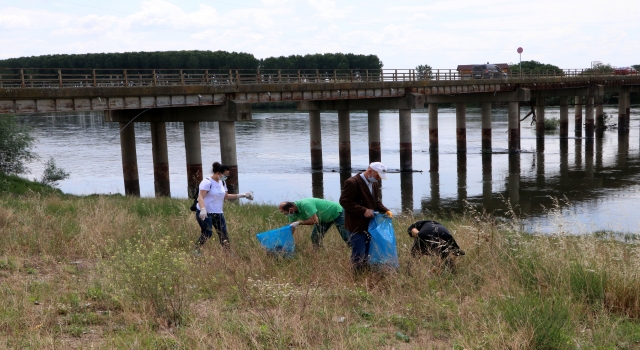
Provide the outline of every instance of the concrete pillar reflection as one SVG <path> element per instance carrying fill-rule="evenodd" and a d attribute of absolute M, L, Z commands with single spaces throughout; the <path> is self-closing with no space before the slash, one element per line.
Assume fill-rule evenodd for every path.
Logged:
<path fill-rule="evenodd" d="M 439 169 L 439 154 L 436 152 L 430 152 L 430 171 L 429 173 L 430 177 L 431 207 L 435 209 L 439 209 L 440 201 L 440 192 Z"/>
<path fill-rule="evenodd" d="M 581 138 L 577 138 L 575 139 L 574 158 L 574 164 L 577 169 L 580 169 L 582 166 L 582 140 Z"/>
<path fill-rule="evenodd" d="M 413 190 L 414 192 L 413 183 L 413 176 L 414 176 L 413 172 L 401 172 L 400 175 L 401 202 L 402 212 L 413 212 Z"/>
<path fill-rule="evenodd" d="M 520 153 L 511 153 L 508 155 L 509 159 L 509 164 L 508 189 L 508 197 L 513 208 L 516 210 L 516 206 L 518 206 L 520 202 L 519 189 L 520 191 Z"/>
<path fill-rule="evenodd" d="M 483 204 L 486 211 L 491 212 L 493 209 L 492 196 L 493 198 L 492 187 L 492 154 L 490 153 L 481 154 L 482 158 L 482 188 Z"/>
<path fill-rule="evenodd" d="M 585 176 L 589 184 L 592 184 L 594 176 L 594 138 L 589 138 L 585 140 Z"/>
<path fill-rule="evenodd" d="M 319 171 L 316 171 L 311 173 L 312 179 L 312 197 L 317 198 L 324 198 L 324 192 L 323 173 Z"/>
<path fill-rule="evenodd" d="M 467 151 L 466 124 L 466 108 L 464 103 L 456 103 L 456 138 L 457 152 L 462 153 Z"/>
<path fill-rule="evenodd" d="M 627 99 L 629 99 L 629 92 L 620 92 L 618 98 L 618 128 L 619 134 L 625 133 L 628 131 L 629 121 L 628 122 L 629 116 L 627 113 Z"/>
<path fill-rule="evenodd" d="M 569 176 L 569 168 L 568 153 L 569 155 L 568 146 L 568 142 L 569 142 L 567 138 L 561 138 L 560 141 L 560 165 L 559 163 L 560 169 L 560 177 L 562 181 L 567 181 Z"/>
<path fill-rule="evenodd" d="M 519 147 L 520 141 L 520 132 L 519 123 L 520 125 L 519 116 L 519 102 L 508 102 L 508 146 L 509 152 L 516 152 L 521 148 Z"/>
<path fill-rule="evenodd" d="M 568 136 L 568 127 L 569 129 L 568 122 L 569 109 L 568 102 L 568 97 L 560 97 L 560 102 L 559 100 L 560 108 L 560 138 L 567 138 Z"/>
<path fill-rule="evenodd" d="M 595 117 L 596 123 L 595 127 L 596 133 L 596 137 L 603 137 L 603 132 L 605 128 L 604 112 L 603 107 L 603 95 L 599 95 L 595 97 Z"/>
<path fill-rule="evenodd" d="M 321 118 L 319 110 L 309 110 L 310 140 L 311 168 L 314 170 L 320 170 L 323 168 L 322 149 L 321 124 Z"/>
<path fill-rule="evenodd" d="M 120 136 L 121 152 L 123 172 L 125 195 L 140 196 L 140 188 L 138 171 L 137 158 L 135 135 L 134 123 L 130 123 L 127 127 L 125 122 L 119 122 L 120 130 Z"/>
<path fill-rule="evenodd" d="M 603 138 L 601 137 L 597 137 L 595 143 L 595 151 L 596 155 L 594 156 L 596 157 L 595 162 L 595 166 L 596 170 L 601 170 L 603 166 Z"/>
<path fill-rule="evenodd" d="M 154 175 L 154 188 L 156 197 L 163 196 L 170 196 L 169 165 L 166 130 L 166 124 L 163 122 L 152 122 L 150 126 L 151 128 L 151 133 Z"/>
<path fill-rule="evenodd" d="M 220 121 L 219 124 L 220 148 L 221 158 L 221 163 L 230 167 L 230 174 L 226 181 L 228 192 L 232 194 L 237 194 L 239 190 L 238 168 L 236 144 L 236 129 L 235 122 L 224 122 Z"/>
<path fill-rule="evenodd" d="M 467 198 L 467 154 L 463 152 L 464 153 L 457 153 L 457 178 L 458 200 L 460 209 L 464 209 L 464 202 Z"/>
<path fill-rule="evenodd" d="M 431 152 L 438 152 L 438 105 L 434 103 L 430 103 L 428 106 L 429 122 L 429 143 L 430 147 L 429 148 Z"/>
<path fill-rule="evenodd" d="M 545 126 L 545 98 L 540 97 L 536 99 L 536 137 L 540 138 L 544 138 Z"/>
<path fill-rule="evenodd" d="M 586 138 L 590 138 L 590 139 L 594 137 L 595 124 L 594 101 L 594 96 L 587 96 L 586 101 L 586 105 L 585 112 L 586 110 L 585 127 L 585 134 Z"/>
<path fill-rule="evenodd" d="M 412 171 L 412 146 L 411 123 L 411 109 L 400 109 L 399 111 L 400 155 L 400 171 Z"/>
<path fill-rule="evenodd" d="M 368 127 L 369 149 L 369 163 L 376 162 L 381 162 L 381 153 L 380 130 L 380 110 L 376 109 L 372 110 L 368 110 Z"/>
<path fill-rule="evenodd" d="M 628 159 L 629 151 L 629 133 L 619 134 L 618 141 L 617 165 L 620 169 L 627 169 L 628 165 L 627 163 Z"/>
<path fill-rule="evenodd" d="M 342 184 L 343 186 L 344 182 L 352 176 L 352 174 L 350 170 L 341 170 L 340 173 L 340 187 L 342 190 Z"/>
<path fill-rule="evenodd" d="M 199 122 L 184 122 L 184 137 L 187 172 L 188 197 L 191 198 L 197 192 L 199 184 L 203 178 L 203 174 L 201 150 L 201 143 L 200 126 Z"/>
<path fill-rule="evenodd" d="M 545 147 L 543 138 L 537 138 L 536 141 L 536 166 L 537 184 L 540 186 L 544 186 L 545 182 L 545 154 L 544 149 Z"/>
<path fill-rule="evenodd" d="M 349 110 L 338 110 L 339 143 L 339 162 L 340 170 L 343 171 L 351 170 L 351 159 L 350 136 L 350 114 Z"/>
<path fill-rule="evenodd" d="M 491 112 L 491 102 L 483 102 L 481 105 L 482 140 L 482 153 L 492 152 L 492 132 L 491 117 L 492 119 Z"/>
<path fill-rule="evenodd" d="M 582 102 L 582 96 L 575 96 L 575 100 L 574 104 L 575 110 L 575 122 L 574 129 L 575 137 L 582 137 L 583 114 L 582 107 L 583 109 Z"/>

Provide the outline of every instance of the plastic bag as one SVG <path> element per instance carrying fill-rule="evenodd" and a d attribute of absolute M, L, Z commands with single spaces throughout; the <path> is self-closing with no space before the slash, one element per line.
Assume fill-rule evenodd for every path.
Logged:
<path fill-rule="evenodd" d="M 269 254 L 273 254 L 279 256 L 292 257 L 295 250 L 295 243 L 290 225 L 286 225 L 286 226 L 257 234 L 257 238 L 261 245 L 266 249 Z"/>
<path fill-rule="evenodd" d="M 399 269 L 399 263 L 396 240 L 391 218 L 383 214 L 376 214 L 369 222 L 368 232 L 370 233 L 371 237 L 369 252 L 369 262 L 374 265 L 384 265 Z"/>

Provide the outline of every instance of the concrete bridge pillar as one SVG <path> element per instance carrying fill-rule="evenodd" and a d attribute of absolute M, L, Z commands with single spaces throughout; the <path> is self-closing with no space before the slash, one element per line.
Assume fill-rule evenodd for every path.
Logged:
<path fill-rule="evenodd" d="M 312 197 L 317 198 L 324 198 L 324 194 L 323 173 L 321 172 L 312 172 L 311 177 L 312 175 Z"/>
<path fill-rule="evenodd" d="M 339 165 L 341 171 L 347 171 L 351 170 L 351 159 L 350 136 L 350 114 L 349 110 L 338 110 L 339 143 Z"/>
<path fill-rule="evenodd" d="M 430 184 L 431 202 L 432 208 L 439 208 L 440 202 L 440 192 L 439 169 L 439 156 L 438 152 L 430 152 L 430 170 L 429 174 L 430 178 Z"/>
<path fill-rule="evenodd" d="M 491 108 L 491 102 L 483 102 L 481 106 L 482 133 L 482 153 L 492 152 L 492 143 Z"/>
<path fill-rule="evenodd" d="M 121 122 L 119 123 L 120 129 L 120 135 L 121 151 L 124 181 L 125 195 L 140 196 L 140 190 L 138 170 L 134 123 L 126 127 L 127 123 Z"/>
<path fill-rule="evenodd" d="M 456 103 L 456 133 L 457 153 L 466 153 L 467 149 L 466 126 L 466 108 L 464 103 Z"/>
<path fill-rule="evenodd" d="M 457 154 L 458 162 L 458 201 L 460 209 L 464 209 L 464 202 L 467 198 L 467 154 L 463 152 Z"/>
<path fill-rule="evenodd" d="M 400 154 L 400 171 L 412 171 L 412 146 L 411 123 L 411 109 L 401 109 L 399 110 Z"/>
<path fill-rule="evenodd" d="M 544 97 L 540 97 L 536 99 L 536 137 L 541 138 L 545 137 L 544 136 L 545 126 L 544 119 L 545 121 L 545 99 Z"/>
<path fill-rule="evenodd" d="M 582 139 L 580 138 L 576 138 L 575 140 L 574 153 L 574 163 L 575 167 L 579 168 L 582 167 Z"/>
<path fill-rule="evenodd" d="M 618 112 L 618 129 L 619 133 L 623 133 L 628 131 L 629 124 L 629 113 L 628 115 L 629 108 L 627 107 L 629 103 L 627 102 L 630 100 L 630 96 L 629 92 L 620 92 L 618 98 L 619 111 Z"/>
<path fill-rule="evenodd" d="M 166 122 L 150 122 L 151 132 L 152 147 L 154 175 L 154 185 L 156 197 L 163 196 L 170 196 L 169 164 L 168 155 L 166 131 Z"/>
<path fill-rule="evenodd" d="M 582 109 L 582 96 L 575 96 L 574 109 L 575 107 L 575 121 L 574 132 L 576 137 L 581 137 L 582 135 L 583 116 Z"/>
<path fill-rule="evenodd" d="M 586 114 L 585 123 L 585 134 L 586 138 L 593 138 L 594 136 L 595 123 L 594 112 L 594 96 L 586 96 L 586 106 L 585 110 Z"/>
<path fill-rule="evenodd" d="M 568 97 L 564 96 L 566 97 L 560 97 L 559 103 L 560 105 L 560 138 L 568 138 L 568 118 L 569 110 L 568 101 Z"/>
<path fill-rule="evenodd" d="M 200 126 L 199 122 L 184 122 L 184 136 L 187 172 L 188 190 L 187 194 L 190 199 L 197 192 L 199 184 L 203 178 L 201 147 L 201 143 Z"/>
<path fill-rule="evenodd" d="M 401 203 L 402 211 L 405 212 L 413 212 L 413 172 L 405 172 L 400 174 Z"/>
<path fill-rule="evenodd" d="M 510 153 L 517 152 L 520 148 L 520 131 L 519 108 L 519 102 L 508 102 L 508 147 Z"/>
<path fill-rule="evenodd" d="M 230 174 L 226 181 L 228 192 L 232 194 L 238 194 L 239 189 L 237 157 L 236 144 L 236 131 L 235 122 L 229 121 L 220 121 L 219 124 L 221 163 L 230 167 Z"/>
<path fill-rule="evenodd" d="M 369 163 L 376 162 L 381 162 L 381 154 L 380 131 L 380 109 L 372 109 L 367 111 L 368 113 L 368 126 L 369 148 Z"/>
<path fill-rule="evenodd" d="M 493 208 L 492 201 L 492 153 L 481 154 L 482 158 L 482 187 L 483 203 L 488 212 Z"/>
<path fill-rule="evenodd" d="M 602 137 L 605 126 L 604 114 L 603 107 L 603 95 L 599 95 L 595 97 L 595 117 L 596 121 L 595 122 L 596 136 L 598 137 Z"/>
<path fill-rule="evenodd" d="M 310 142 L 311 164 L 311 168 L 314 170 L 320 170 L 323 168 L 322 149 L 321 129 L 321 125 L 320 110 L 309 110 L 310 132 Z"/>
<path fill-rule="evenodd" d="M 432 152 L 438 152 L 438 105 L 435 103 L 428 103 L 429 125 L 429 146 L 430 144 L 429 150 Z"/>

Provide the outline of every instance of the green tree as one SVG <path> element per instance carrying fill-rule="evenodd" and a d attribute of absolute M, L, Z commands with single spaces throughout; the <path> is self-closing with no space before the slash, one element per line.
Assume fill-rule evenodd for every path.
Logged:
<path fill-rule="evenodd" d="M 632 67 L 638 71 L 640 71 L 640 64 L 638 64 L 630 66 Z"/>
<path fill-rule="evenodd" d="M 30 134 L 29 128 L 17 122 L 15 116 L 4 115 L 0 115 L 0 173 L 7 175 L 16 175 L 26 173 L 27 171 L 25 164 L 30 161 L 35 159 L 36 155 L 31 151 L 32 149 L 34 140 Z"/>
<path fill-rule="evenodd" d="M 562 74 L 562 69 L 555 65 L 542 63 L 534 60 L 528 61 L 522 61 L 521 64 L 523 74 L 532 73 L 553 73 L 554 71 L 558 74 Z M 520 64 L 510 64 L 510 71 L 513 73 L 520 73 Z"/>
<path fill-rule="evenodd" d="M 427 80 L 432 78 L 432 67 L 429 65 L 424 64 L 426 65 L 419 65 L 415 68 L 417 74 L 419 78 L 419 80 Z"/>
<path fill-rule="evenodd" d="M 53 187 L 57 186 L 59 181 L 69 178 L 70 174 L 63 169 L 58 167 L 57 166 L 53 157 L 50 157 L 48 161 L 45 164 L 45 169 L 41 178 L 39 182 L 45 185 L 53 186 Z"/>

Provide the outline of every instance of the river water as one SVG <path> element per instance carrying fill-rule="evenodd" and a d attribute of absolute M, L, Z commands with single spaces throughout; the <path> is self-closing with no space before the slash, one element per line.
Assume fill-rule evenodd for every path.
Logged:
<path fill-rule="evenodd" d="M 455 135 L 455 108 L 440 108 L 439 113 L 439 150 L 437 155 L 429 153 L 427 110 L 414 110 L 412 114 L 413 162 L 415 173 L 392 173 L 383 184 L 383 203 L 394 211 L 433 212 L 462 212 L 466 202 L 501 215 L 507 210 L 507 200 L 525 221 L 528 231 L 584 233 L 602 230 L 634 233 L 640 231 L 639 107 L 631 106 L 631 131 L 627 137 L 619 137 L 616 129 L 605 131 L 603 137 L 592 141 L 574 137 L 573 109 L 570 110 L 569 139 L 561 142 L 556 131 L 547 133 L 543 142 L 537 142 L 530 119 L 521 122 L 521 153 L 515 156 L 507 154 L 507 108 L 493 108 L 493 155 L 481 153 L 481 112 L 479 108 L 467 108 L 467 155 L 457 153 Z M 321 113 L 324 172 L 312 172 L 310 166 L 308 113 L 295 111 L 254 111 L 252 121 L 237 123 L 237 149 L 240 192 L 252 190 L 257 201 L 271 204 L 313 196 L 339 200 L 341 179 L 352 175 L 339 173 L 338 150 L 338 113 Z M 124 193 L 118 123 L 105 123 L 101 113 L 24 117 L 24 121 L 33 127 L 36 144 L 35 151 L 42 159 L 30 165 L 32 179 L 42 174 L 44 161 L 53 156 L 58 166 L 70 172 L 70 178 L 59 183 L 59 188 L 66 193 L 82 195 L 96 193 Z M 167 123 L 171 194 L 175 197 L 187 197 L 186 163 L 182 123 Z M 151 135 L 148 123 L 135 123 L 141 196 L 154 196 Z M 399 169 L 399 144 L 398 111 L 380 111 L 382 161 L 390 170 Z M 365 169 L 368 163 L 367 111 L 351 111 L 351 139 L 352 167 L 357 170 Z M 211 163 L 220 160 L 218 123 L 201 123 L 202 150 L 205 175 L 209 173 Z M 559 107 L 547 107 L 545 118 L 559 118 Z M 604 106 L 613 123 L 617 122 L 617 106 Z M 437 171 L 429 171 L 434 160 L 439 166 Z M 522 115 L 527 113 L 523 106 Z"/>

